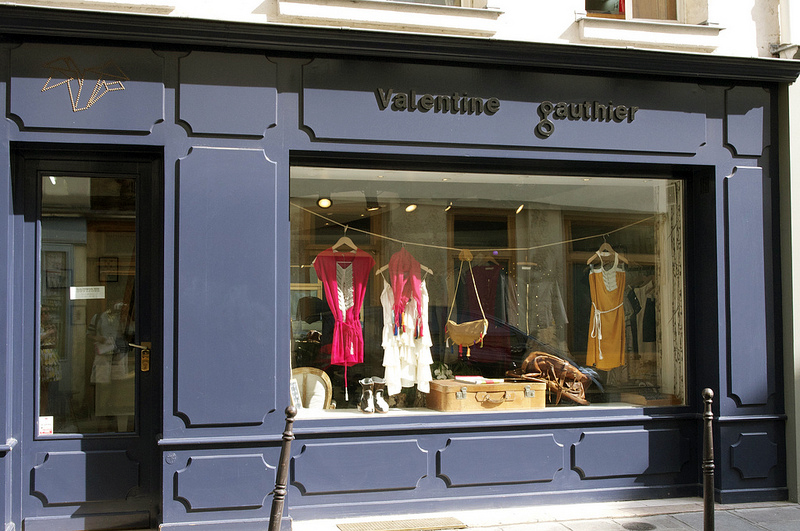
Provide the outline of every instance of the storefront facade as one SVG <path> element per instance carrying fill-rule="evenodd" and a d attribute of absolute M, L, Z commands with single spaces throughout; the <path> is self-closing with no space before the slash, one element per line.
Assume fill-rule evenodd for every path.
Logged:
<path fill-rule="evenodd" d="M 296 422 L 285 520 L 298 519 L 596 500 L 698 496 L 701 490 L 701 389 L 715 391 L 716 493 L 723 503 L 787 498 L 778 223 L 778 100 L 799 69 L 791 62 L 369 33 L 183 21 L 180 39 L 167 19 L 98 14 L 65 24 L 59 11 L 2 8 L 3 202 L 4 356 L 3 522 L 15 529 L 64 529 L 120 526 L 226 529 L 262 529 L 269 516 L 286 406 L 305 389 L 297 368 L 321 369 L 329 379 L 324 409 L 302 408 Z M 487 395 L 476 412 L 438 411 L 427 396 L 440 376 L 502 378 L 537 350 L 568 360 L 587 377 L 584 401 L 548 399 L 546 408 L 500 409 L 506 399 Z M 488 321 L 481 338 L 455 348 L 446 326 L 482 317 Z M 360 399 L 380 381 L 389 412 L 366 413 Z M 391 358 L 392 324 L 408 328 L 413 347 Z M 408 320 L 396 320 L 388 296 L 410 303 Z M 600 286 L 625 298 L 603 303 L 595 295 Z M 344 236 L 359 249 L 330 254 Z"/>

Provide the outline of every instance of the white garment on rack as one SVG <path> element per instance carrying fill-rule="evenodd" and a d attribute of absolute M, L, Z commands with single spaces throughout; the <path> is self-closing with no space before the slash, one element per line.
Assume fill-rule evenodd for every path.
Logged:
<path fill-rule="evenodd" d="M 414 338 L 417 313 L 417 305 L 412 297 L 406 305 L 402 322 L 407 323 L 405 331 L 401 330 L 395 336 L 393 315 L 394 297 L 390 284 L 384 281 L 384 288 L 380 298 L 383 310 L 384 320 L 382 343 L 384 350 L 383 364 L 385 368 L 385 377 L 388 395 L 398 394 L 403 387 L 411 387 L 416 384 L 419 392 L 430 393 L 429 383 L 432 379 L 430 366 L 433 362 L 430 349 L 432 345 L 428 322 L 428 308 L 429 298 L 425 281 L 421 282 L 420 288 L 422 319 L 422 335 L 418 338 Z"/>

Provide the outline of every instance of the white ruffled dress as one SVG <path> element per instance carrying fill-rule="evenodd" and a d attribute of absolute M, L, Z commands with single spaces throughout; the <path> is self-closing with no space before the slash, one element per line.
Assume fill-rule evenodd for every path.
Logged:
<path fill-rule="evenodd" d="M 417 306 L 413 298 L 407 303 L 402 321 L 407 324 L 405 331 L 399 330 L 395 336 L 393 315 L 394 297 L 390 284 L 384 281 L 384 288 L 380 298 L 383 310 L 384 322 L 382 343 L 384 354 L 385 380 L 388 394 L 393 395 L 399 393 L 403 387 L 411 387 L 416 385 L 418 390 L 425 393 L 430 393 L 429 383 L 432 379 L 430 366 L 433 362 L 431 352 L 432 343 L 428 323 L 428 308 L 429 298 L 425 281 L 421 281 L 421 286 L 422 336 L 414 338 L 417 313 Z"/>

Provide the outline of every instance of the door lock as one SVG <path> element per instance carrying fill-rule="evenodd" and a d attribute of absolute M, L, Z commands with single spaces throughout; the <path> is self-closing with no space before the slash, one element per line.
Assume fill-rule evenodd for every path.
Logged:
<path fill-rule="evenodd" d="M 150 356 L 152 344 L 151 342 L 142 341 L 141 345 L 139 344 L 129 343 L 129 346 L 134 348 L 141 349 L 140 362 L 140 372 L 149 372 L 150 368 Z"/>

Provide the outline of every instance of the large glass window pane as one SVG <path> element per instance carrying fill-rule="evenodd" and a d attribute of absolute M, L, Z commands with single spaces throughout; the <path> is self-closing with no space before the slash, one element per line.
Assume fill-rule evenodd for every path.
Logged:
<path fill-rule="evenodd" d="M 531 353 L 545 353 L 567 362 L 587 377 L 582 400 L 561 399 L 559 406 L 677 405 L 685 402 L 683 211 L 683 182 L 662 175 L 646 178 L 468 173 L 294 166 L 291 175 L 291 294 L 293 393 L 309 411 L 328 401 L 336 407 L 316 414 L 341 415 L 357 411 L 366 383 L 377 382 L 392 414 L 429 412 L 430 379 L 465 380 L 475 376 L 508 381 L 522 372 L 530 375 Z M 472 344 L 453 345 L 455 325 L 485 320 L 485 333 Z M 554 392 L 547 407 L 557 405 Z"/>
<path fill-rule="evenodd" d="M 134 430 L 135 402 L 135 354 L 129 345 L 135 338 L 136 195 L 134 178 L 101 178 L 55 175 L 41 177 L 41 257 L 39 375 L 40 387 L 40 435 L 55 433 L 79 433 L 130 432 Z"/>

